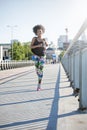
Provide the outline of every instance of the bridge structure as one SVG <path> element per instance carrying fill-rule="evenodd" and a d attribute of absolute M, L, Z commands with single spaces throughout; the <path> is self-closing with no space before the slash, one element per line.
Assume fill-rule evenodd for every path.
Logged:
<path fill-rule="evenodd" d="M 44 69 L 44 75 L 40 91 L 37 91 L 37 85 L 38 79 L 35 70 L 34 63 L 29 61 L 25 62 L 15 62 L 9 61 L 8 65 L 2 61 L 2 63 L 0 62 L 1 69 L 0 72 L 0 130 L 63 130 L 61 129 L 68 130 L 87 130 L 87 86 L 86 88 L 87 80 L 87 43 L 85 33 L 86 35 L 87 21 L 86 19 L 79 31 L 76 35 L 69 47 L 65 53 L 61 61 L 61 62 L 53 64 L 49 63 L 45 64 Z M 11 64 L 11 68 L 9 68 L 10 66 L 10 62 Z"/>
<path fill-rule="evenodd" d="M 74 93 L 77 97 L 78 94 L 79 98 L 79 109 L 83 109 L 81 110 L 87 109 L 87 19 L 86 19 L 78 32 L 73 40 L 71 45 L 69 47 L 64 56 L 62 60 L 62 63 L 64 67 L 68 77 L 71 83 L 72 88 L 73 86 Z"/>

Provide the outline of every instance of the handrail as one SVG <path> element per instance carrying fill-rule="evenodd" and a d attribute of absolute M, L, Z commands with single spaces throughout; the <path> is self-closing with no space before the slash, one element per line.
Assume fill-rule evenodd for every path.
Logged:
<path fill-rule="evenodd" d="M 76 35 L 72 41 L 70 45 L 64 55 L 65 57 L 66 53 L 68 53 L 68 52 L 78 39 L 85 30 L 87 27 L 87 17 L 84 22 Z"/>

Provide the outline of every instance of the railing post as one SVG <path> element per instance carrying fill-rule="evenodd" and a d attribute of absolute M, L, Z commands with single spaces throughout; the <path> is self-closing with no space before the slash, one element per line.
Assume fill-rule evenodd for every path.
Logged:
<path fill-rule="evenodd" d="M 3 70 L 3 61 L 1 61 L 1 70 Z"/>
<path fill-rule="evenodd" d="M 75 51 L 73 51 L 73 79 L 72 86 L 74 90 L 75 80 Z"/>
<path fill-rule="evenodd" d="M 81 46 L 80 44 L 80 48 L 79 53 L 80 51 L 79 56 L 79 86 L 80 90 L 79 97 L 80 102 L 79 103 L 79 108 L 82 109 L 83 108 L 82 101 L 82 55 Z"/>
<path fill-rule="evenodd" d="M 71 54 L 70 52 L 69 61 L 69 80 L 71 83 L 71 75 L 72 71 L 71 68 L 72 70 L 71 65 L 72 67 L 71 60 Z"/>
<path fill-rule="evenodd" d="M 0 70 L 12 69 L 20 67 L 30 66 L 34 64 L 33 61 L 0 61 Z"/>
<path fill-rule="evenodd" d="M 68 55 L 68 76 L 70 82 L 70 52 Z"/>
<path fill-rule="evenodd" d="M 86 79 L 87 79 L 86 67 L 87 59 L 86 61 L 87 57 L 87 53 L 84 53 L 86 52 L 80 49 L 80 76 L 79 74 L 80 78 L 80 88 L 79 101 L 80 99 L 79 105 L 79 109 L 83 111 L 86 110 L 87 112 L 87 87 L 86 89 L 87 85 L 86 87 L 87 83 L 86 85 L 87 81 Z M 86 49 L 86 51 L 87 51 L 87 50 Z"/>

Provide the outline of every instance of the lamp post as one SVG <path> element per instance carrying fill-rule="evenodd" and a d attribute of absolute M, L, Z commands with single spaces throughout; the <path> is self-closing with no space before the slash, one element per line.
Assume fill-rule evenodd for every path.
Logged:
<path fill-rule="evenodd" d="M 68 28 L 65 28 L 66 34 L 66 43 L 68 43 Z"/>
<path fill-rule="evenodd" d="M 13 59 L 13 32 L 15 27 L 16 29 L 17 25 L 11 26 L 12 25 L 7 25 L 7 27 L 11 29 L 11 43 L 12 53 L 11 51 L 12 54 L 11 59 Z"/>

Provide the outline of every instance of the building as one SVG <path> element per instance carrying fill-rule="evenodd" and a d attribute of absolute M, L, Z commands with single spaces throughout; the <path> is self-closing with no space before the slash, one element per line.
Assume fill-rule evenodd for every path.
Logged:
<path fill-rule="evenodd" d="M 10 43 L 0 43 L 0 61 L 3 60 L 7 60 L 11 59 L 11 55 L 10 54 L 9 49 L 11 49 L 12 45 L 11 47 L 12 43 L 16 42 L 20 42 L 16 39 L 14 39 L 10 41 L 12 42 Z"/>
<path fill-rule="evenodd" d="M 11 40 L 11 43 L 16 43 L 14 42 L 18 43 L 20 41 L 18 39 L 15 39 Z"/>
<path fill-rule="evenodd" d="M 3 60 L 3 49 L 1 45 L 0 46 L 0 61 Z"/>
<path fill-rule="evenodd" d="M 48 49 L 47 47 L 46 54 L 46 58 L 48 59 L 52 59 L 52 55 L 55 54 L 55 49 L 49 47 Z"/>
<path fill-rule="evenodd" d="M 11 49 L 11 43 L 0 43 L 0 60 L 3 60 L 10 59 L 10 56 L 9 49 Z"/>
<path fill-rule="evenodd" d="M 69 42 L 66 43 L 65 41 L 63 44 L 63 50 L 67 50 L 70 44 Z"/>
<path fill-rule="evenodd" d="M 63 49 L 63 43 L 67 42 L 66 41 L 66 35 L 60 35 L 58 39 L 58 47 L 59 49 Z"/>
<path fill-rule="evenodd" d="M 68 48 L 69 44 L 69 42 L 67 40 L 67 35 L 60 35 L 58 39 L 58 48 L 62 50 L 66 50 Z"/>

